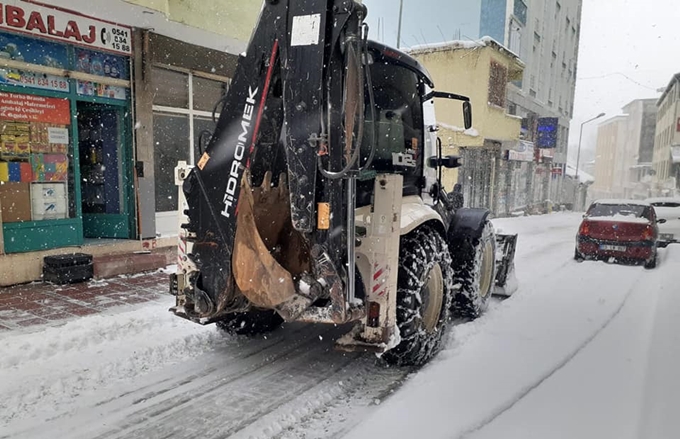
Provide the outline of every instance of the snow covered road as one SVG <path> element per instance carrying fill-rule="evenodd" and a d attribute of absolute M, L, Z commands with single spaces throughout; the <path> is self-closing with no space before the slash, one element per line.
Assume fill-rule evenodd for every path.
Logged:
<path fill-rule="evenodd" d="M 680 299 L 677 295 L 680 282 L 680 246 L 661 251 L 660 266 L 655 270 L 593 262 L 577 263 L 571 258 L 580 215 L 560 214 L 494 221 L 497 230 L 520 233 L 516 264 L 520 289 L 510 300 L 496 301 L 486 315 L 474 322 L 456 325 L 448 337 L 446 348 L 431 364 L 415 374 L 409 369 L 385 368 L 373 356 L 333 351 L 333 341 L 348 328 L 294 324 L 259 339 L 229 338 L 218 333 L 213 326 L 201 327 L 171 316 L 163 304 L 140 305 L 138 310 L 90 316 L 36 332 L 0 334 L 0 438 L 209 438 L 436 437 L 449 438 L 656 438 L 679 437 L 680 419 L 674 412 L 680 401 L 680 384 L 674 376 L 680 365 Z"/>

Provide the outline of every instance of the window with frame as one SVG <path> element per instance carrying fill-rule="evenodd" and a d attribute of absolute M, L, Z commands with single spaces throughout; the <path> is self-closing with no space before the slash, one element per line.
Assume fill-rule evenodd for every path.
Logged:
<path fill-rule="evenodd" d="M 491 61 L 490 66 L 489 93 L 489 103 L 496 106 L 505 108 L 508 77 L 508 69 L 503 65 L 495 61 Z"/>
<path fill-rule="evenodd" d="M 209 75 L 174 70 L 158 66 L 152 69 L 154 128 L 154 140 L 156 212 L 168 212 L 178 210 L 177 189 L 174 182 L 174 168 L 179 160 L 183 160 L 193 165 L 200 157 L 215 126 L 213 119 L 219 117 L 219 113 L 213 114 L 214 106 L 226 92 L 229 81 L 227 77 L 223 79 Z"/>
<path fill-rule="evenodd" d="M 517 19 L 523 26 L 526 25 L 527 13 L 527 6 L 523 0 L 515 0 L 514 5 L 514 14 Z"/>

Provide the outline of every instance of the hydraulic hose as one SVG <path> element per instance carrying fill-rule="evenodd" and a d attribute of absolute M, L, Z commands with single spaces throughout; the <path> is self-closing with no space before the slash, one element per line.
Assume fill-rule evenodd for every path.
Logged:
<path fill-rule="evenodd" d="M 349 173 L 356 164 L 360 155 L 365 120 L 364 119 L 365 115 L 363 101 L 359 105 L 359 125 L 357 138 L 354 150 L 347 164 L 342 170 L 335 172 L 326 170 L 323 166 L 321 156 L 317 157 L 319 172 L 326 178 L 333 180 L 342 179 Z M 356 66 L 357 83 L 357 88 L 363 92 L 364 87 L 364 76 L 362 68 L 361 55 L 361 51 L 357 52 L 353 43 L 349 43 L 347 47 L 345 66 L 349 66 L 351 60 L 353 59 Z M 345 106 L 347 105 L 348 95 L 352 91 L 345 89 Z M 360 40 L 359 46 L 363 45 Z"/>

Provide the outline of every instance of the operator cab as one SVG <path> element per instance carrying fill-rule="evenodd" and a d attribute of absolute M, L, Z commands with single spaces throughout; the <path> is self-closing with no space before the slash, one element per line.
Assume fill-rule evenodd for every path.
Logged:
<path fill-rule="evenodd" d="M 369 41 L 369 64 L 373 92 L 374 112 L 371 108 L 368 86 L 365 95 L 365 111 L 366 119 L 361 151 L 362 165 L 367 161 L 372 146 L 374 133 L 376 142 L 375 155 L 366 180 L 362 179 L 358 182 L 358 206 L 369 205 L 373 186 L 370 176 L 376 173 L 398 173 L 404 176 L 404 196 L 413 195 L 420 195 L 424 187 L 424 120 L 422 103 L 427 91 L 427 87 L 433 87 L 433 83 L 427 71 L 415 59 L 404 53 L 379 43 Z"/>

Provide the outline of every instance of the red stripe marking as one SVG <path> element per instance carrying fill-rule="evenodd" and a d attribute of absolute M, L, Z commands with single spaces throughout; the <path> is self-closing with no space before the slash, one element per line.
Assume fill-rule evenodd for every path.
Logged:
<path fill-rule="evenodd" d="M 378 293 L 378 296 L 384 296 L 386 293 L 387 292 L 387 288 L 384 289 Z"/>
<path fill-rule="evenodd" d="M 379 278 L 384 272 L 384 268 L 382 268 L 376 272 L 373 277 L 374 279 L 374 281 L 379 279 Z"/>
<path fill-rule="evenodd" d="M 275 40 L 270 58 L 270 61 L 266 77 L 262 95 L 254 130 L 251 145 L 249 150 L 249 154 L 253 152 L 255 147 L 262 117 L 266 100 L 271 83 L 271 79 L 273 74 L 274 63 L 278 52 L 278 40 Z M 249 156 L 246 167 L 249 167 L 250 163 L 250 155 Z"/>
<path fill-rule="evenodd" d="M 249 156 L 246 164 L 246 168 L 250 168 L 251 157 L 250 157 L 255 147 L 262 117 L 266 100 L 271 83 L 271 79 L 273 74 L 274 63 L 277 55 L 279 42 L 276 39 L 273 46 L 268 69 L 259 108 L 253 133 L 251 145 L 249 151 Z M 239 196 L 235 211 L 235 215 L 238 215 L 241 199 Z"/>
<path fill-rule="evenodd" d="M 381 284 L 375 284 L 373 288 L 373 293 L 375 293 L 379 288 L 380 290 Z"/>

